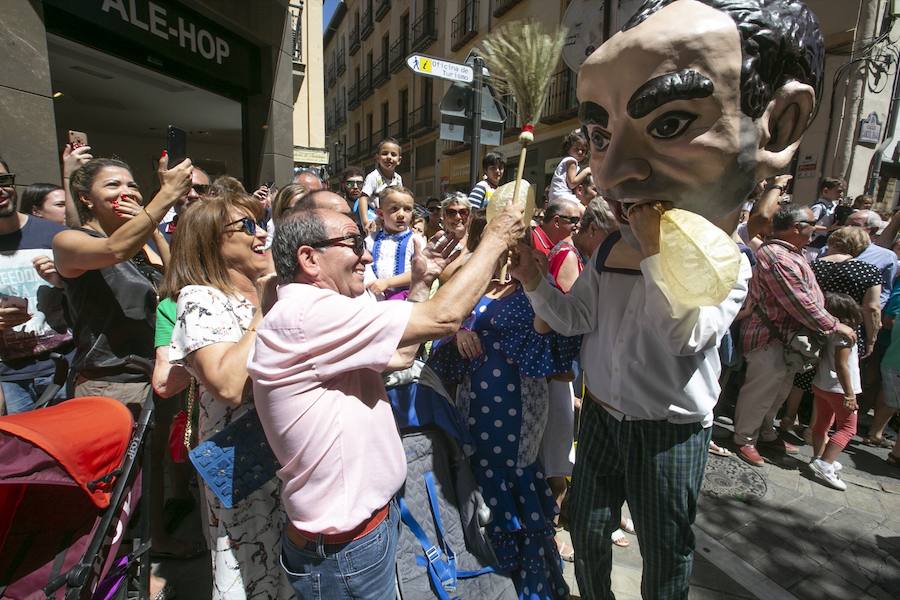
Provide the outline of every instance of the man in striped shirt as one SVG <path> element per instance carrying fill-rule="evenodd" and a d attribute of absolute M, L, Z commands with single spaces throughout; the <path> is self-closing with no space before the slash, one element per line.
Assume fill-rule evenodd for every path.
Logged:
<path fill-rule="evenodd" d="M 735 411 L 735 442 L 739 447 L 739 456 L 752 465 L 761 466 L 765 463 L 756 448 L 757 442 L 775 447 L 792 454 L 797 452 L 797 448 L 780 440 L 773 426 L 773 421 L 793 383 L 794 371 L 785 364 L 784 345 L 798 331 L 803 328 L 822 334 L 841 333 L 855 342 L 856 335 L 853 329 L 841 323 L 825 310 L 823 293 L 802 253 L 815 231 L 816 220 L 811 208 L 793 206 L 781 209 L 773 218 L 773 238 L 758 250 L 747 301 L 752 310 L 742 324 L 743 348 L 748 365 L 745 382 L 740 392 Z"/>

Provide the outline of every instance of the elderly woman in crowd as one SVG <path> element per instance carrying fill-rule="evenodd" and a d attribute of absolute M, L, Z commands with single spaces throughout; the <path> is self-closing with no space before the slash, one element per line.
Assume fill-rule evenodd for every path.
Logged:
<path fill-rule="evenodd" d="M 462 253 L 448 265 L 439 277 L 441 283 L 446 282 L 468 259 L 472 252 L 467 243 L 467 235 L 470 215 L 472 211 L 471 206 L 466 195 L 460 192 L 455 192 L 447 195 L 441 203 L 441 220 L 443 232 L 459 241 Z"/>
<path fill-rule="evenodd" d="M 870 245 L 870 237 L 863 227 L 846 226 L 835 230 L 828 238 L 828 250 L 826 255 L 812 263 L 812 269 L 824 294 L 832 292 L 850 295 L 863 309 L 863 325 L 857 333 L 859 356 L 864 357 L 872 353 L 878 332 L 881 327 L 881 314 L 880 299 L 882 278 L 878 267 L 855 258 Z M 781 425 L 782 431 L 789 431 L 794 428 L 803 392 L 810 391 L 815 369 L 795 376 L 794 387 L 789 395 Z"/>
<path fill-rule="evenodd" d="M 199 404 L 199 440 L 207 439 L 244 414 L 253 403 L 246 367 L 247 358 L 262 316 L 258 286 L 265 286 L 260 280 L 272 267 L 265 249 L 266 230 L 259 222 L 264 208 L 238 186 L 218 181 L 211 188 L 209 197 L 186 210 L 174 235 L 172 263 L 164 280 L 163 295 L 177 299 L 177 316 L 169 357 L 175 364 L 183 364 L 202 386 Z M 290 598 L 292 593 L 279 565 L 280 535 L 284 514 L 280 504 L 278 482 L 274 478 L 230 509 L 225 508 L 209 489 L 205 489 L 212 554 L 214 599 L 241 600 L 245 598 Z"/>

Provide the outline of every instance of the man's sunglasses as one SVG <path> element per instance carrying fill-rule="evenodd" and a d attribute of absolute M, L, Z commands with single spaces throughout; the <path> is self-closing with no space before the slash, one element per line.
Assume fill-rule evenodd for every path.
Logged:
<path fill-rule="evenodd" d="M 459 209 L 445 208 L 444 213 L 449 217 L 459 217 L 464 219 L 468 217 L 470 213 L 469 209 Z"/>
<path fill-rule="evenodd" d="M 15 183 L 15 173 L 5 173 L 0 175 L 0 187 L 13 187 Z"/>
<path fill-rule="evenodd" d="M 427 207 L 428 212 L 432 213 L 439 212 L 440 212 L 441 208 L 440 205 L 434 205 Z"/>
<path fill-rule="evenodd" d="M 344 182 L 344 185 L 349 188 L 362 188 L 365 182 L 353 180 L 348 180 Z"/>
<path fill-rule="evenodd" d="M 571 216 L 557 215 L 558 218 L 565 221 L 574 226 L 579 224 L 582 218 L 575 216 Z"/>
<path fill-rule="evenodd" d="M 206 184 L 192 184 L 192 188 L 194 192 L 195 192 L 199 195 L 205 195 L 209 191 L 210 185 Z"/>
<path fill-rule="evenodd" d="M 236 220 L 227 224 L 225 231 L 233 233 L 242 231 L 251 236 L 255 236 L 258 228 L 265 229 L 265 225 L 260 221 L 258 222 L 250 217 L 243 217 L 242 219 Z M 232 226 L 240 223 L 241 227 L 237 229 L 228 229 Z"/>
<path fill-rule="evenodd" d="M 342 246 L 351 249 L 357 257 L 362 257 L 366 250 L 365 243 L 365 238 L 359 234 L 349 234 L 343 236 L 309 244 L 313 248 L 321 248 L 335 246 Z M 350 245 L 339 243 L 350 240 L 353 243 Z"/>

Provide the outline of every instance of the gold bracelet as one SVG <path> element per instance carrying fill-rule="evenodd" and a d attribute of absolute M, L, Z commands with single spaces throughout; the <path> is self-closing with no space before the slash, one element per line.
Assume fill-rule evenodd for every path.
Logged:
<path fill-rule="evenodd" d="M 151 223 L 151 227 L 155 229 L 157 227 L 157 223 L 156 222 L 144 207 L 142 207 L 142 211 L 147 217 Z"/>

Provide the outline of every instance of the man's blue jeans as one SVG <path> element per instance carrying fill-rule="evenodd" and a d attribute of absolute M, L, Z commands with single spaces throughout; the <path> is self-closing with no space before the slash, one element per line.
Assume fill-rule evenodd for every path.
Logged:
<path fill-rule="evenodd" d="M 320 544 L 314 548 L 298 548 L 286 535 L 282 535 L 282 550 L 281 563 L 298 600 L 393 600 L 396 596 L 396 550 L 399 532 L 399 510 L 393 500 L 388 517 L 371 532 L 358 540 L 339 546 L 336 552 L 330 553 L 331 547 Z"/>
<path fill-rule="evenodd" d="M 0 382 L 2 389 L 8 414 L 15 414 L 31 410 L 36 402 L 44 391 L 53 381 L 53 375 L 24 380 Z M 66 389 L 64 385 L 54 397 L 55 401 L 65 399 Z"/>

